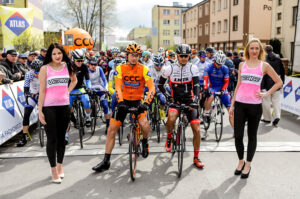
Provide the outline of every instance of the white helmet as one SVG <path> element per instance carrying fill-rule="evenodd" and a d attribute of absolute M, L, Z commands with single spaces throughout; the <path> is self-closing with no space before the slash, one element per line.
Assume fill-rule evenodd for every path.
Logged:
<path fill-rule="evenodd" d="M 225 64 L 226 59 L 226 55 L 221 51 L 216 51 L 218 52 L 214 55 L 214 59 L 217 64 L 221 65 Z"/>
<path fill-rule="evenodd" d="M 113 47 L 111 50 L 112 53 L 120 53 L 120 49 L 117 47 Z"/>
<path fill-rule="evenodd" d="M 159 53 L 161 53 L 165 51 L 163 47 L 160 47 L 158 50 Z"/>

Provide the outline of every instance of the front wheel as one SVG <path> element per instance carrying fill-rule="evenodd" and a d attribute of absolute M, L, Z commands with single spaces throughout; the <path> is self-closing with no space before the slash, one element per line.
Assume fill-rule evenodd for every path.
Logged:
<path fill-rule="evenodd" d="M 177 145 L 178 161 L 178 178 L 180 178 L 182 173 L 183 162 L 184 146 L 184 130 L 183 126 L 178 126 L 177 135 Z"/>
<path fill-rule="evenodd" d="M 220 141 L 222 137 L 223 127 L 223 109 L 221 104 L 219 104 L 214 108 L 216 108 L 215 119 L 215 131 L 216 141 L 218 142 Z"/>
<path fill-rule="evenodd" d="M 134 181 L 135 179 L 136 174 L 137 158 L 137 151 L 136 142 L 136 129 L 132 126 L 130 127 L 129 142 L 129 158 L 130 174 L 131 180 Z"/>

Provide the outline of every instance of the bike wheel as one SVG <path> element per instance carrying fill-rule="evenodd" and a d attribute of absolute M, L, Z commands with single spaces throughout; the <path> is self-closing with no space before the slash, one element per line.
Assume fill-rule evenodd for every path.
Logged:
<path fill-rule="evenodd" d="M 98 99 L 96 103 L 97 103 L 97 117 L 99 117 L 101 122 L 105 123 L 106 121 L 103 109 L 102 108 L 100 100 Z"/>
<path fill-rule="evenodd" d="M 221 104 L 217 104 L 218 105 L 214 108 L 216 108 L 214 123 L 215 121 L 215 131 L 216 141 L 218 142 L 220 141 L 222 137 L 223 127 L 223 109 Z"/>
<path fill-rule="evenodd" d="M 183 126 L 178 126 L 177 135 L 177 145 L 178 161 L 178 178 L 180 178 L 182 173 L 183 162 L 184 146 L 184 131 Z"/>
<path fill-rule="evenodd" d="M 122 146 L 123 134 L 123 129 L 124 131 L 123 126 L 123 124 L 122 124 L 119 129 L 118 131 L 119 145 Z"/>
<path fill-rule="evenodd" d="M 84 127 L 84 121 L 83 121 L 84 119 L 82 106 L 80 105 L 79 104 L 78 111 L 79 127 L 79 135 L 81 150 L 83 147 L 83 143 Z"/>
<path fill-rule="evenodd" d="M 37 126 L 39 134 L 40 146 L 43 147 L 44 147 L 44 139 L 45 131 L 44 126 L 40 123 L 42 122 L 38 121 L 38 128 Z"/>
<path fill-rule="evenodd" d="M 129 156 L 130 172 L 130 176 L 132 181 L 136 180 L 135 179 L 136 174 L 137 160 L 137 152 L 136 135 L 136 130 L 134 126 L 131 126 L 130 128 L 130 132 L 132 132 L 128 135 L 130 136 L 129 141 Z"/>
<path fill-rule="evenodd" d="M 97 104 L 93 101 L 91 106 L 92 110 L 91 119 L 91 132 L 92 136 L 94 135 L 97 122 Z"/>
<path fill-rule="evenodd" d="M 160 143 L 160 120 L 161 122 L 160 117 L 160 113 L 159 109 L 160 109 L 158 104 L 156 104 L 156 119 L 155 117 L 156 121 L 156 126 L 157 138 L 157 142 Z"/>

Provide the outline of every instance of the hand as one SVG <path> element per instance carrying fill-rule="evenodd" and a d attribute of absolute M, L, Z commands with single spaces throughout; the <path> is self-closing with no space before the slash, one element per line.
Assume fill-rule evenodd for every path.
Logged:
<path fill-rule="evenodd" d="M 229 110 L 229 117 L 233 117 L 234 115 L 234 107 L 232 105 Z"/>
<path fill-rule="evenodd" d="M 256 92 L 256 97 L 260 98 L 261 99 L 262 99 L 268 96 L 267 92 Z"/>
<path fill-rule="evenodd" d="M 220 94 L 223 95 L 224 95 L 224 90 L 219 90 Z"/>
<path fill-rule="evenodd" d="M 18 80 L 20 80 L 22 76 L 20 73 L 16 73 L 18 77 Z"/>
<path fill-rule="evenodd" d="M 45 120 L 45 117 L 42 111 L 39 111 L 39 119 L 42 124 L 45 125 L 47 124 Z"/>
<path fill-rule="evenodd" d="M 10 80 L 10 84 L 13 84 L 13 80 Z"/>
<path fill-rule="evenodd" d="M 144 103 L 140 105 L 139 104 L 138 111 L 139 113 L 143 113 L 144 111 L 148 110 L 148 109 L 150 105 L 148 103 Z"/>

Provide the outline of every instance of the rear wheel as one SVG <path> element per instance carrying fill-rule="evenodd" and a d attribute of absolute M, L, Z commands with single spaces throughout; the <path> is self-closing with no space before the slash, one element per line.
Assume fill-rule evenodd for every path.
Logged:
<path fill-rule="evenodd" d="M 122 146 L 123 134 L 123 123 L 125 122 L 123 122 L 118 131 L 119 145 Z"/>
<path fill-rule="evenodd" d="M 201 138 L 203 140 L 205 140 L 207 136 L 208 130 L 210 126 L 210 122 L 211 122 L 209 118 L 208 117 L 204 115 L 204 108 L 202 108 L 201 113 L 202 117 L 201 118 L 203 122 L 204 129 L 205 131 Z"/>
<path fill-rule="evenodd" d="M 178 126 L 177 135 L 177 145 L 178 161 L 178 178 L 180 178 L 182 173 L 183 162 L 184 146 L 184 130 L 183 126 Z"/>
<path fill-rule="evenodd" d="M 220 141 L 222 137 L 223 127 L 223 111 L 222 104 L 218 103 L 215 108 L 216 108 L 215 115 L 215 131 L 216 141 L 218 142 Z"/>
<path fill-rule="evenodd" d="M 97 124 L 97 102 L 96 104 L 94 100 L 93 100 L 91 108 L 92 108 L 91 121 L 91 132 L 92 136 L 94 135 L 96 126 Z"/>

